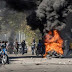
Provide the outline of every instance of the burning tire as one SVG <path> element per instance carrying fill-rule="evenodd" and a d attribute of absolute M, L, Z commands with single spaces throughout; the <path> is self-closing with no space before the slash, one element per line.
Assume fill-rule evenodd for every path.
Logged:
<path fill-rule="evenodd" d="M 46 57 L 48 58 L 52 57 L 53 58 L 62 58 L 64 56 L 60 54 L 59 54 L 55 51 L 49 51 Z"/>
<path fill-rule="evenodd" d="M 60 36 L 58 31 L 57 30 L 53 30 L 53 32 L 51 31 L 49 31 L 47 35 L 45 37 L 45 44 L 44 42 L 45 46 L 45 52 L 44 56 L 45 56 L 49 53 L 51 57 L 53 55 L 59 57 L 62 55 L 63 55 L 63 48 L 62 50 L 63 44 L 63 40 Z"/>

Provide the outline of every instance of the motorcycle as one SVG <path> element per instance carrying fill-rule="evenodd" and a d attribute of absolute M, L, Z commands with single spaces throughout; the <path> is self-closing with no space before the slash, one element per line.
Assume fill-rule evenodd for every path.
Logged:
<path fill-rule="evenodd" d="M 6 49 L 2 49 L 4 50 L 0 51 L 0 60 L 3 65 L 7 63 L 9 64 L 9 61 Z"/>
<path fill-rule="evenodd" d="M 44 53 L 43 51 L 43 47 L 41 47 L 37 46 L 36 53 L 36 54 L 38 57 L 41 53 L 42 58 Z"/>
<path fill-rule="evenodd" d="M 0 63 L 2 60 L 2 52 L 0 48 Z"/>
<path fill-rule="evenodd" d="M 2 57 L 2 64 L 6 64 L 7 62 L 7 55 L 4 53 Z"/>

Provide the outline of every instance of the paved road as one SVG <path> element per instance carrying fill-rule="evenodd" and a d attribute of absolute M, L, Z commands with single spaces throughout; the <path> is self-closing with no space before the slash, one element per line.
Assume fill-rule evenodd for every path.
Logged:
<path fill-rule="evenodd" d="M 27 65 L 21 64 L 11 64 L 7 65 L 2 65 L 0 68 L 0 72 L 72 72 L 72 65 L 57 65 L 53 64 L 43 65 L 29 64 L 28 65 L 26 64 Z"/>
<path fill-rule="evenodd" d="M 71 58 L 69 59 L 62 59 L 56 58 L 48 59 L 46 58 L 47 59 L 43 58 L 34 56 L 36 55 L 32 56 L 27 54 L 26 56 L 26 54 L 22 56 L 23 55 L 18 54 L 20 55 L 12 55 L 14 54 L 8 56 L 10 56 L 10 64 L 2 65 L 0 63 L 0 72 L 72 72 L 72 59 Z"/>

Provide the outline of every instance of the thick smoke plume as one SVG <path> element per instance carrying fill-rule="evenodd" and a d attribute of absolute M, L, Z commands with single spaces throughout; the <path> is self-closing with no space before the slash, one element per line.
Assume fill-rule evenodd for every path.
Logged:
<path fill-rule="evenodd" d="M 36 13 L 35 11 L 31 13 L 27 18 L 27 24 L 31 26 L 32 30 L 36 30 L 38 27 L 42 34 L 43 32 L 44 27 L 42 23 L 44 22 L 42 21 L 41 21 L 37 18 Z"/>
<path fill-rule="evenodd" d="M 71 22 L 70 25 L 68 27 L 67 24 L 69 24 L 69 23 L 68 23 L 65 21 L 67 16 L 69 13 L 70 12 L 72 12 L 71 8 L 72 6 L 71 7 L 72 3 L 72 0 L 1 0 L 1 1 L 5 1 L 7 6 L 10 8 L 12 8 L 19 11 L 27 10 L 31 10 L 32 9 L 33 10 L 37 8 L 37 4 L 39 4 L 37 2 L 39 1 L 40 4 L 37 10 L 35 11 L 37 12 L 33 12 L 29 17 L 27 17 L 28 26 L 29 25 L 34 29 L 35 29 L 39 28 L 43 35 L 44 32 L 44 34 L 48 31 L 53 29 L 57 29 L 60 30 L 64 29 L 64 28 L 68 30 L 70 28 L 71 24 Z"/>
<path fill-rule="evenodd" d="M 7 6 L 15 10 L 21 11 L 25 10 L 29 10 L 37 8 L 36 7 L 36 0 L 5 0 L 7 4 Z"/>
<path fill-rule="evenodd" d="M 70 23 L 72 23 L 70 15 L 72 16 L 71 12 L 72 14 L 72 1 L 70 0 L 42 0 L 42 1 L 38 7 L 38 9 L 30 15 L 27 17 L 27 21 L 28 25 L 30 25 L 32 28 L 34 30 L 38 28 L 39 28 L 42 34 L 45 34 L 50 30 L 56 29 L 60 31 L 64 34 L 63 32 L 67 32 L 67 34 L 69 30 L 69 33 L 72 27 L 72 24 Z"/>
<path fill-rule="evenodd" d="M 71 4 L 69 2 L 71 1 L 67 0 L 43 0 L 39 6 L 37 11 L 36 9 L 36 14 L 40 21 L 43 21 L 41 20 L 46 19 L 45 23 L 42 25 L 44 25 L 44 29 L 43 32 L 46 33 L 46 31 L 49 31 L 53 29 L 56 29 L 60 31 L 66 27 L 65 19 L 70 12 L 72 12 L 71 8 Z"/>

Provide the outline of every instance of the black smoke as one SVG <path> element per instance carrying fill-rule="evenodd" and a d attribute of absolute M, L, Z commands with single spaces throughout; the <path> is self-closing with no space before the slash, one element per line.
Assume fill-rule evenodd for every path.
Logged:
<path fill-rule="evenodd" d="M 60 30 L 64 29 L 66 25 L 64 21 L 64 20 L 68 14 L 68 7 L 69 9 L 68 1 L 64 0 L 43 0 L 39 6 L 37 12 L 36 10 L 37 18 L 38 16 L 41 21 L 45 18 L 46 18 L 46 24 L 44 32 L 46 30 L 50 31 L 48 30 L 56 29 Z"/>
<path fill-rule="evenodd" d="M 48 34 L 48 31 L 55 29 L 58 29 L 56 30 L 60 31 L 60 35 L 62 38 L 64 42 L 63 49 L 64 47 L 64 57 L 67 56 L 65 57 L 69 56 L 68 57 L 72 54 L 72 48 L 70 51 L 70 43 L 72 40 L 72 0 L 43 0 L 36 11 L 36 15 L 35 18 L 33 17 L 33 22 L 34 23 L 30 23 L 31 22 L 32 20 L 32 18 L 30 18 L 31 21 L 29 22 L 30 24 L 30 26 L 31 24 L 33 28 L 36 24 L 36 28 L 38 28 L 38 26 L 41 28 L 43 36 L 47 34 L 46 33 Z M 39 25 L 36 21 L 37 18 L 40 22 Z M 43 38 L 44 40 L 44 37 Z"/>
<path fill-rule="evenodd" d="M 66 22 L 66 27 L 61 31 L 61 35 L 64 40 L 67 40 L 65 39 L 70 40 L 72 39 L 72 31 L 71 33 L 72 25 L 72 13 L 69 13 L 67 17 L 66 16 L 65 24 Z"/>
<path fill-rule="evenodd" d="M 36 7 L 36 0 L 5 0 L 7 4 L 7 7 L 11 8 L 15 10 L 20 11 L 29 10 L 37 8 Z"/>
<path fill-rule="evenodd" d="M 32 14 L 27 17 L 27 21 L 28 25 L 30 25 L 32 28 L 34 30 L 38 28 L 39 28 L 42 34 L 47 32 L 48 31 L 52 29 L 56 29 L 60 31 L 64 30 L 68 31 L 66 30 L 70 31 L 70 30 L 67 25 L 68 25 L 67 20 L 66 20 L 68 15 L 71 10 L 72 1 L 70 0 L 4 0 L 5 1 L 7 6 L 10 8 L 20 11 L 27 10 L 32 10 L 30 9 L 35 10 L 36 8 L 38 9 L 36 11 L 32 12 Z M 37 2 L 39 1 L 39 5 L 40 4 L 37 8 Z"/>
<path fill-rule="evenodd" d="M 36 16 L 36 12 L 34 10 L 27 18 L 27 24 L 30 25 L 32 30 L 35 30 L 39 28 L 40 31 L 43 35 L 43 31 L 44 27 L 43 24 L 44 20 L 43 22 L 39 20 Z"/>
<path fill-rule="evenodd" d="M 32 17 L 33 13 L 30 18 L 30 15 L 28 20 L 27 18 L 28 24 L 30 24 L 32 27 L 33 29 L 35 25 L 35 28 L 39 28 L 37 27 L 43 28 L 41 29 L 44 34 L 48 33 L 46 32 L 50 30 L 56 29 L 60 31 L 67 31 L 68 30 L 69 32 L 72 27 L 69 26 L 71 26 L 71 22 L 68 23 L 67 20 L 68 22 L 69 16 L 68 18 L 69 15 L 72 11 L 71 6 L 72 8 L 71 4 L 72 5 L 71 1 L 72 2 L 71 0 L 43 0 L 38 7 L 38 9 L 34 12 L 36 12 L 36 16 L 33 17 L 33 15 Z M 37 20 L 41 22 L 39 24 L 37 21 Z"/>

